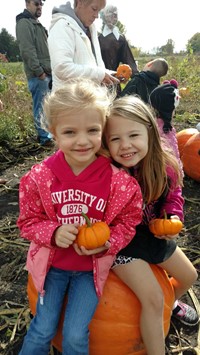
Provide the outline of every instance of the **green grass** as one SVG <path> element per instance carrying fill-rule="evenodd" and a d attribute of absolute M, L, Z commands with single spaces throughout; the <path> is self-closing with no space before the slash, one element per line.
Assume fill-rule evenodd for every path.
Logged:
<path fill-rule="evenodd" d="M 0 63 L 0 72 L 6 77 L 5 81 L 0 79 L 0 98 L 4 104 L 4 111 L 0 113 L 0 144 L 2 145 L 5 140 L 9 142 L 16 141 L 21 141 L 25 140 L 29 137 L 36 136 L 36 134 L 33 123 L 32 104 L 32 99 L 27 86 L 27 82 L 23 68 L 23 64 L 18 62 L 19 63 Z M 187 96 L 182 97 L 176 116 L 177 123 L 180 123 L 186 127 L 190 125 L 195 125 L 200 119 L 200 106 L 199 102 L 200 82 L 200 56 L 188 55 L 182 56 L 176 55 L 178 56 L 167 57 L 169 68 L 168 74 L 162 80 L 174 78 L 179 82 L 179 87 L 187 87 L 191 90 Z M 137 58 L 139 68 L 141 71 L 145 63 L 152 59 L 148 57 L 140 57 L 142 58 Z"/>
<path fill-rule="evenodd" d="M 4 104 L 4 108 L 3 112 L 0 112 L 0 142 L 5 141 L 21 140 L 25 139 L 29 136 L 35 135 L 35 132 L 33 124 L 32 105 L 32 98 L 28 90 L 26 77 L 25 76 L 22 63 L 0 63 L 0 71 L 7 79 L 1 80 L 0 91 L 0 97 Z"/>

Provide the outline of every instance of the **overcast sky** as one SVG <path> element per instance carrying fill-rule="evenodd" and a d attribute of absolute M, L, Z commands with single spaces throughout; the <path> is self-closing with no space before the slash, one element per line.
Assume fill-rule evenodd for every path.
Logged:
<path fill-rule="evenodd" d="M 118 16 L 120 21 L 126 28 L 126 36 L 130 43 L 136 47 L 140 48 L 145 51 L 152 51 L 152 49 L 166 44 L 168 39 L 172 39 L 175 43 L 175 51 L 184 50 L 188 41 L 195 33 L 200 32 L 200 0 L 191 0 L 187 1 L 179 0 L 170 0 L 166 1 L 158 0 L 153 0 L 149 1 L 145 0 L 113 0 L 115 1 L 107 0 L 107 4 L 115 4 L 118 8 Z M 22 12 L 25 6 L 25 0 L 1 0 L 0 21 L 0 29 L 6 28 L 9 33 L 15 37 L 15 18 L 18 13 Z M 43 13 L 40 19 L 41 22 L 48 30 L 51 19 L 52 8 L 66 2 L 62 0 L 46 0 L 43 9 Z M 97 19 L 97 28 L 101 28 L 101 21 Z"/>

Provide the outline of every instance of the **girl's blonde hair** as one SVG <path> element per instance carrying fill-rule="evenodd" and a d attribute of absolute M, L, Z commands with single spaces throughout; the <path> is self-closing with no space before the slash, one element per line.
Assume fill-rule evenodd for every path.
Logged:
<path fill-rule="evenodd" d="M 167 151 L 166 147 L 163 149 L 155 118 L 149 106 L 143 102 L 140 98 L 130 95 L 114 100 L 111 106 L 110 113 L 107 119 L 114 118 L 115 116 L 119 116 L 123 119 L 128 119 L 132 121 L 135 121 L 146 126 L 148 133 L 148 151 L 146 155 L 137 167 L 137 179 L 142 189 L 144 201 L 147 203 L 158 199 L 168 186 L 167 169 L 171 167 L 175 173 L 177 178 L 177 185 L 182 184 L 181 180 L 181 176 L 177 160 L 170 149 Z M 105 132 L 104 143 L 108 149 L 106 142 L 106 134 Z"/>
<path fill-rule="evenodd" d="M 42 123 L 44 128 L 48 131 L 54 134 L 55 127 L 58 122 L 58 115 L 64 113 L 66 116 L 66 120 L 70 114 L 84 110 L 95 109 L 100 113 L 102 120 L 102 127 L 105 127 L 106 117 L 109 113 L 110 104 L 113 99 L 113 96 L 108 90 L 105 86 L 101 86 L 91 80 L 81 78 L 68 81 L 63 87 L 47 95 L 44 100 L 43 108 L 44 114 L 42 118 Z"/>

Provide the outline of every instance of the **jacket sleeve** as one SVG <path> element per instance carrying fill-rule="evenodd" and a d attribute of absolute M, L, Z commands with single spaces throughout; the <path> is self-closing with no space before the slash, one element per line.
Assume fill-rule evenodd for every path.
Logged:
<path fill-rule="evenodd" d="M 20 211 L 19 216 L 17 221 L 17 225 L 21 233 L 21 237 L 32 241 L 41 246 L 51 247 L 51 239 L 54 232 L 60 225 L 57 221 L 50 217 L 47 212 L 41 199 L 38 188 L 36 184 L 30 176 L 30 173 L 28 173 L 23 177 L 21 178 L 19 192 L 19 199 Z M 47 203 L 45 200 L 45 204 Z"/>
<path fill-rule="evenodd" d="M 137 94 L 138 86 L 137 88 L 138 84 L 138 80 L 137 75 L 131 79 L 127 84 L 120 94 L 119 96 L 122 97 L 126 95 L 132 95 Z"/>
<path fill-rule="evenodd" d="M 126 187 L 126 193 L 130 198 L 124 206 L 123 201 L 123 197 L 121 196 L 119 191 L 117 191 L 113 194 L 112 199 L 115 200 L 114 204 L 116 203 L 121 207 L 118 212 L 110 223 L 108 223 L 111 231 L 110 239 L 111 245 L 109 249 L 106 254 L 115 255 L 131 241 L 135 235 L 136 231 L 136 226 L 141 222 L 142 218 L 142 205 L 143 203 L 141 190 L 138 183 L 134 178 L 130 177 L 130 180 Z M 110 209 L 115 210 L 115 205 L 113 206 L 109 205 Z"/>
<path fill-rule="evenodd" d="M 97 66 L 91 47 L 89 38 L 84 34 L 78 34 L 68 25 L 64 19 L 60 19 L 50 30 L 48 38 L 48 42 L 50 55 L 51 59 L 52 70 L 56 77 L 63 82 L 69 79 L 80 77 L 86 77 L 101 82 L 105 75 L 105 68 L 102 61 L 102 66 Z M 79 57 L 79 62 L 75 61 L 75 57 Z M 77 36 L 79 39 L 79 43 L 77 43 Z"/>
<path fill-rule="evenodd" d="M 35 42 L 35 36 L 34 27 L 28 19 L 22 19 L 17 23 L 16 28 L 16 34 L 19 45 L 20 51 L 21 56 L 23 60 L 30 69 L 32 71 L 35 73 L 35 76 L 39 77 L 44 71 L 40 63 L 38 58 L 37 53 Z"/>
<path fill-rule="evenodd" d="M 167 171 L 169 177 L 171 182 L 171 187 L 168 192 L 163 205 L 162 207 L 161 216 L 162 218 L 164 214 L 164 209 L 168 216 L 175 215 L 179 216 L 180 220 L 184 222 L 184 212 L 183 214 L 184 199 L 182 195 L 182 190 L 181 186 L 176 186 L 176 182 L 177 180 L 175 172 L 171 170 L 173 169 L 168 168 Z"/>

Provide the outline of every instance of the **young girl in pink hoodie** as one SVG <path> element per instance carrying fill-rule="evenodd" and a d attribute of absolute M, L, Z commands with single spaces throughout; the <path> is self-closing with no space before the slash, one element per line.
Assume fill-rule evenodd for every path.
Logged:
<path fill-rule="evenodd" d="M 83 79 L 66 83 L 64 87 L 52 93 L 45 99 L 44 110 L 48 129 L 52 134 L 59 148 L 57 152 L 39 164 L 35 165 L 20 181 L 20 212 L 18 223 L 22 237 L 31 241 L 27 259 L 27 268 L 39 293 L 36 314 L 30 325 L 19 355 L 48 355 L 51 341 L 55 335 L 65 294 L 68 293 L 68 302 L 64 317 L 62 351 L 62 355 L 75 355 L 80 354 L 89 355 L 89 333 L 88 326 L 94 313 L 110 268 L 117 253 L 128 244 L 135 234 L 135 227 L 141 221 L 142 213 L 142 197 L 140 187 L 136 180 L 127 174 L 124 170 L 120 170 L 111 165 L 110 159 L 101 155 L 101 144 L 102 134 L 111 101 L 106 88 L 100 86 L 89 80 Z M 79 248 L 76 242 L 79 226 L 86 222 L 81 212 L 86 213 L 92 223 L 99 221 L 104 221 L 110 226 L 110 238 L 103 246 L 92 250 L 87 250 L 83 246 Z"/>

